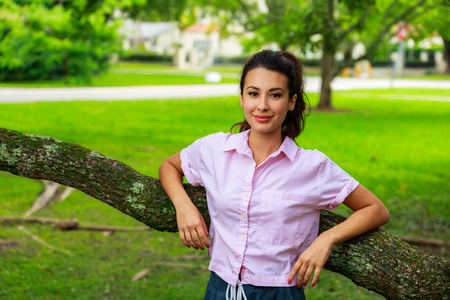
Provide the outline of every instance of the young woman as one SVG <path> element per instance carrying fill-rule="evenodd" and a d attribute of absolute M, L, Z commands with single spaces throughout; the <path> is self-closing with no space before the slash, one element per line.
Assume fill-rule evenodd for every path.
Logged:
<path fill-rule="evenodd" d="M 380 200 L 319 151 L 299 148 L 294 141 L 304 128 L 306 106 L 303 81 L 302 66 L 295 56 L 288 52 L 264 50 L 251 57 L 243 67 L 240 85 L 240 102 L 245 118 L 244 122 L 235 124 L 239 129 L 239 133 L 217 133 L 201 138 L 180 152 L 169 157 L 160 167 L 160 180 L 176 209 L 180 238 L 184 245 L 198 249 L 209 248 L 211 277 L 206 290 L 205 299 L 297 299 L 305 299 L 303 288 L 312 279 L 311 286 L 315 287 L 321 271 L 330 254 L 333 245 L 366 232 L 387 223 L 390 214 Z M 341 202 L 355 211 L 346 221 L 317 236 L 320 210 L 336 208 Z M 187 195 L 182 185 L 183 176 L 193 185 L 205 186 L 211 222 L 209 232 L 202 217 Z"/>

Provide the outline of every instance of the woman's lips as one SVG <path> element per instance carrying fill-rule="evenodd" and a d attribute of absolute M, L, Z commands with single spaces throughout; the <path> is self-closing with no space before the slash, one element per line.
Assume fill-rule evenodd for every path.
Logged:
<path fill-rule="evenodd" d="M 259 115 L 255 115 L 254 118 L 259 122 L 260 122 L 264 123 L 269 121 L 272 117 L 272 116 Z"/>

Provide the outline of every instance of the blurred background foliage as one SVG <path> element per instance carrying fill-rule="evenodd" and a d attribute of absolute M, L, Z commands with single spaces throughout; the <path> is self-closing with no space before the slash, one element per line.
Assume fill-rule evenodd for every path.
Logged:
<path fill-rule="evenodd" d="M 100 1 L 84 0 L 2 0 L 0 4 L 0 81 L 49 80 L 58 79 L 90 81 L 93 77 L 106 72 L 113 54 L 121 52 L 121 39 L 118 30 L 124 18 L 142 21 L 176 21 L 181 29 L 207 17 L 220 27 L 222 36 L 226 36 L 233 27 L 241 26 L 253 36 L 243 38 L 242 42 L 248 54 L 268 45 L 275 45 L 280 49 L 303 53 L 311 51 L 335 54 L 339 52 L 344 54 L 343 64 L 353 64 L 356 60 L 366 58 L 386 61 L 388 49 L 395 50 L 388 40 L 393 37 L 392 26 L 399 21 L 409 23 L 413 29 L 409 37 L 416 40 L 435 35 L 442 36 L 446 50 L 449 42 L 449 19 L 443 16 L 448 15 L 449 5 L 443 0 L 408 0 L 332 1 L 268 0 L 264 1 L 172 0 L 168 1 L 158 0 L 104 0 Z M 348 55 L 359 41 L 366 46 L 366 54 L 360 58 L 352 58 Z"/>
<path fill-rule="evenodd" d="M 21 80 L 71 78 L 81 78 L 86 80 L 107 70 L 110 53 L 119 49 L 116 41 L 118 21 L 111 18 L 115 6 L 120 5 L 120 1 L 52 1 L 48 0 L 34 1 L 20 1 L 4 0 L 0 7 L 1 13 L 0 31 L 1 35 L 0 46 L 0 81 Z"/>

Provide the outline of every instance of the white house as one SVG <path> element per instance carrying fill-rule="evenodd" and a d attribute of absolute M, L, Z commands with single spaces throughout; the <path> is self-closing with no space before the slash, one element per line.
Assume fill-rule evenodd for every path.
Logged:
<path fill-rule="evenodd" d="M 204 67 L 212 65 L 215 56 L 238 56 L 242 54 L 243 48 L 237 35 L 230 34 L 226 39 L 221 39 L 220 34 L 220 29 L 218 26 L 205 23 L 195 23 L 181 31 L 176 22 L 139 22 L 131 20 L 126 20 L 120 31 L 123 36 L 123 46 L 124 50 L 135 49 L 142 49 L 160 54 L 174 55 L 174 64 L 181 68 L 191 68 Z"/>
<path fill-rule="evenodd" d="M 210 65 L 212 65 L 215 55 L 217 55 L 220 49 L 220 28 L 216 26 L 197 23 L 186 28 L 182 31 L 181 46 L 177 49 L 177 53 L 174 62 L 178 67 L 204 67 Z"/>
<path fill-rule="evenodd" d="M 123 35 L 123 50 L 138 49 L 144 49 L 147 51 L 154 52 L 160 54 L 174 55 L 176 47 L 180 42 L 181 32 L 176 22 L 139 22 L 131 20 L 126 20 L 121 28 L 120 27 L 119 33 Z"/>

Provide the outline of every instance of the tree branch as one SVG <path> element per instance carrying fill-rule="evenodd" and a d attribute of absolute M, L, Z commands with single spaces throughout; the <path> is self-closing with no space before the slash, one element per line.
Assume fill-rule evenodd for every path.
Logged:
<path fill-rule="evenodd" d="M 347 30 L 342 33 L 339 39 L 342 40 L 346 38 L 348 34 L 350 34 L 353 30 L 359 26 L 366 20 L 370 13 L 371 8 L 373 7 L 374 3 L 372 3 L 366 7 L 366 9 L 364 13 L 358 20 L 355 24 L 351 25 Z"/>
<path fill-rule="evenodd" d="M 106 203 L 141 222 L 159 231 L 177 231 L 176 216 L 174 208 L 158 180 L 138 173 L 129 166 L 87 148 L 46 137 L 35 136 L 0 128 L 0 170 L 28 178 L 50 180 L 78 189 L 91 196 Z M 450 262 L 444 258 L 428 254 L 378 229 L 335 246 L 325 268 L 343 274 L 358 285 L 374 291 L 390 299 L 444 299 L 449 297 Z M 203 188 L 186 185 L 186 189 L 193 202 L 199 209 L 205 219 L 209 223 L 205 192 Z M 324 231 L 343 221 L 345 218 L 324 210 L 321 214 L 320 230 Z"/>
<path fill-rule="evenodd" d="M 393 25 L 404 19 L 417 8 L 425 4 L 427 0 L 422 0 L 415 5 L 410 7 L 402 13 L 396 17 L 390 22 L 381 30 L 379 32 L 377 36 L 367 48 L 366 53 L 356 58 L 350 58 L 342 62 L 338 63 L 336 70 L 336 76 L 346 67 L 348 67 L 359 61 L 366 59 L 370 59 L 373 52 L 379 44 L 384 35 L 388 32 Z M 389 14 L 393 9 L 398 0 L 393 1 L 385 12 L 382 23 L 385 23 L 386 19 L 388 18 Z M 421 13 L 416 14 L 420 15 Z"/>
<path fill-rule="evenodd" d="M 382 30 L 380 30 L 377 36 L 372 43 L 371 43 L 366 52 L 366 55 L 370 57 L 373 52 L 378 45 L 382 38 L 390 29 L 395 24 L 399 22 L 405 18 L 413 11 L 417 8 L 425 4 L 427 0 L 421 0 L 415 5 L 413 5 L 409 7 L 404 12 L 393 18 L 393 20 L 386 25 Z M 393 8 L 391 7 L 390 6 L 389 10 Z M 387 15 L 384 16 L 387 18 Z"/>

